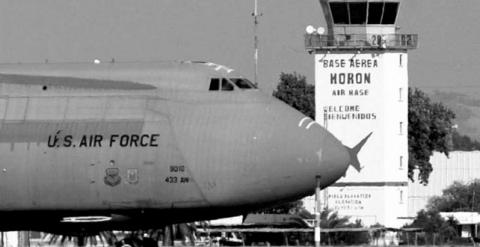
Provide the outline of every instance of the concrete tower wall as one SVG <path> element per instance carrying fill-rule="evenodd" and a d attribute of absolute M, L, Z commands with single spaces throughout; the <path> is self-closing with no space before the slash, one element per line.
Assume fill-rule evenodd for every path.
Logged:
<path fill-rule="evenodd" d="M 354 219 L 359 218 L 366 225 L 371 225 L 377 223 L 394 227 L 400 226 L 405 222 L 397 218 L 407 216 L 407 170 L 408 150 L 407 146 L 408 118 L 408 102 L 407 98 L 408 88 L 407 53 L 403 51 L 383 51 L 379 50 L 361 51 L 349 51 L 333 50 L 331 51 L 317 52 L 315 56 L 316 82 L 316 120 L 323 125 L 343 142 L 345 146 L 353 147 L 369 133 L 374 132 L 358 156 L 363 169 L 359 172 L 352 167 L 347 170 L 346 176 L 341 179 L 326 192 L 328 207 L 337 211 L 342 215 L 350 216 Z"/>

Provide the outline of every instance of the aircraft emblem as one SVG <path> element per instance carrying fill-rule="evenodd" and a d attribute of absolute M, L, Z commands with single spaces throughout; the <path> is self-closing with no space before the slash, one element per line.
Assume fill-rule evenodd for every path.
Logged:
<path fill-rule="evenodd" d="M 128 169 L 127 172 L 127 182 L 130 184 L 137 184 L 139 181 L 138 173 L 138 169 Z"/>
<path fill-rule="evenodd" d="M 104 178 L 104 183 L 107 185 L 112 186 L 112 187 L 117 185 L 120 184 L 121 180 L 120 173 L 118 168 L 107 168 L 105 172 L 106 172 L 106 176 Z"/>

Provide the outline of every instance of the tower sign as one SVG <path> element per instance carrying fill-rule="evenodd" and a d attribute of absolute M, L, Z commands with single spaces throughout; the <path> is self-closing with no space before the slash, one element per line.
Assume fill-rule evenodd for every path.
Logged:
<path fill-rule="evenodd" d="M 305 38 L 306 50 L 315 56 L 316 120 L 342 141 L 344 145 L 351 147 L 372 131 L 372 136 L 359 154 L 359 158 L 362 168 L 360 172 L 350 168 L 344 177 L 326 191 L 324 199 L 329 208 L 354 219 L 361 219 L 366 226 L 378 223 L 391 227 L 400 227 L 405 222 L 401 219 L 407 215 L 408 152 L 408 67 L 407 50 L 417 48 L 417 34 L 399 34 L 395 25 L 401 0 L 320 0 L 327 24 L 327 30 L 324 34 L 321 29 L 308 28 Z"/>

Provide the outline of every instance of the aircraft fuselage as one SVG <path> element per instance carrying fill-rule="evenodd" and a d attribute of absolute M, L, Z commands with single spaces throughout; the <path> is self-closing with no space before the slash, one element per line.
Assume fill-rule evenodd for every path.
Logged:
<path fill-rule="evenodd" d="M 122 222 L 130 221 L 132 226 L 144 224 L 148 226 L 177 222 L 207 219 L 236 214 L 284 201 L 297 199 L 314 192 L 315 175 L 322 175 L 322 187 L 331 184 L 345 172 L 349 157 L 341 143 L 317 124 L 279 101 L 256 90 L 208 90 L 211 78 L 228 78 L 230 72 L 220 73 L 204 65 L 181 65 L 194 67 L 195 72 L 179 70 L 178 74 L 203 72 L 205 66 L 209 72 L 203 77 L 198 78 L 200 86 L 180 77 L 176 80 L 162 76 L 174 74 L 169 71 L 156 74 L 137 65 L 132 70 L 126 65 L 90 65 L 82 69 L 70 66 L 51 69 L 47 65 L 18 71 L 15 67 L 0 70 L 0 214 L 10 219 L 3 227 L 10 229 L 43 228 L 42 222 L 59 223 L 72 216 L 109 216 L 111 220 L 101 223 L 107 227 L 122 228 Z M 32 218 L 39 221 L 25 226 Z"/>

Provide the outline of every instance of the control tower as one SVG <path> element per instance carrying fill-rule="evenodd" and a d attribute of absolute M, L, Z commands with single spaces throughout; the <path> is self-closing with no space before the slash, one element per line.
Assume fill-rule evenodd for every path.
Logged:
<path fill-rule="evenodd" d="M 388 227 L 400 227 L 404 224 L 407 213 L 408 158 L 408 50 L 417 48 L 417 34 L 399 34 L 396 22 L 402 0 L 320 0 L 328 28 L 308 26 L 305 38 L 306 51 L 315 56 L 316 121 L 325 127 L 343 142 L 347 146 L 352 147 L 370 133 L 374 133 L 358 155 L 362 168 L 359 172 L 351 166 L 347 171 L 345 177 L 327 189 L 324 194 L 326 206 L 342 215 L 350 216 L 352 220 L 361 219 L 363 224 L 367 226 L 379 223 Z"/>

